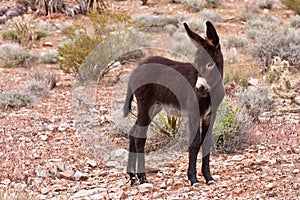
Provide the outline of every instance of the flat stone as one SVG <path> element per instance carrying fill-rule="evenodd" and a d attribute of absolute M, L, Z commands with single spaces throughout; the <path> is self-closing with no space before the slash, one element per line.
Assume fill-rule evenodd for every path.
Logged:
<path fill-rule="evenodd" d="M 72 197 L 75 198 L 80 198 L 87 197 L 92 195 L 99 194 L 103 192 L 105 192 L 108 190 L 104 188 L 95 188 L 93 189 L 88 190 L 84 189 L 80 190 L 73 195 Z"/>
<path fill-rule="evenodd" d="M 139 185 L 138 188 L 141 193 L 152 193 L 153 191 L 153 184 L 149 183 L 146 183 Z"/>
<path fill-rule="evenodd" d="M 46 188 L 45 187 L 41 189 L 41 194 L 44 195 L 48 194 L 51 190 L 52 189 Z"/>
<path fill-rule="evenodd" d="M 120 165 L 118 161 L 108 161 L 107 163 L 106 161 L 106 166 L 109 167 L 119 167 L 119 165 Z"/>
<path fill-rule="evenodd" d="M 87 162 L 86 162 L 88 166 L 93 167 L 93 168 L 97 166 L 97 162 L 93 160 L 89 160 L 91 159 L 87 160 Z"/>
<path fill-rule="evenodd" d="M 1 184 L 7 185 L 11 183 L 11 180 L 9 179 L 3 179 L 5 180 L 1 181 Z"/>
<path fill-rule="evenodd" d="M 75 172 L 72 170 L 66 170 L 68 171 L 60 172 L 59 174 L 60 178 L 64 178 L 69 179 L 74 176 Z"/>
<path fill-rule="evenodd" d="M 84 180 L 88 179 L 88 174 L 87 173 L 83 173 L 79 171 L 76 171 L 74 175 L 75 179 L 75 180 L 79 181 L 80 180 Z"/>

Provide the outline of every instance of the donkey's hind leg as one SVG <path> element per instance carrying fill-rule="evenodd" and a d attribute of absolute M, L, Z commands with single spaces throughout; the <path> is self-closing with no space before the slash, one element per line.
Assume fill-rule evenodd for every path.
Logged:
<path fill-rule="evenodd" d="M 132 132 L 133 134 L 136 128 L 136 125 L 135 125 L 131 128 L 129 138 L 129 152 L 128 159 L 127 170 L 127 174 L 129 174 L 130 178 L 130 183 L 131 185 L 135 185 L 136 183 L 136 179 L 135 175 L 136 171 L 136 155 L 137 153 L 135 145 L 135 140 L 133 136 L 132 137 Z"/>

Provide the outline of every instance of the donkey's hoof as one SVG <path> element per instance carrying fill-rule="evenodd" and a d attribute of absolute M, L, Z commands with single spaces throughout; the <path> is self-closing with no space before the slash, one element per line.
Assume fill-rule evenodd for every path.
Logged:
<path fill-rule="evenodd" d="M 200 187 L 200 183 L 198 182 L 194 183 L 193 182 L 192 187 Z"/>
<path fill-rule="evenodd" d="M 130 185 L 133 186 L 138 185 L 138 183 L 135 177 L 131 177 L 133 178 L 130 178 Z"/>
<path fill-rule="evenodd" d="M 207 182 L 207 183 L 205 184 L 210 185 L 214 184 L 214 180 L 213 179 L 208 181 Z"/>
<path fill-rule="evenodd" d="M 139 177 L 139 182 L 140 184 L 147 183 L 148 183 L 148 181 L 145 176 L 140 178 Z"/>

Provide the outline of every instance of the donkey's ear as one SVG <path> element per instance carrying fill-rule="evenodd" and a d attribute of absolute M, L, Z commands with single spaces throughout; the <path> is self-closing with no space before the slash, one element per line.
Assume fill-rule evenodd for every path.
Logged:
<path fill-rule="evenodd" d="M 186 23 L 184 23 L 184 26 L 187 33 L 190 38 L 194 44 L 194 45 L 198 47 L 200 46 L 204 46 L 206 42 L 205 39 L 204 39 L 196 33 L 191 30 L 190 29 Z"/>
<path fill-rule="evenodd" d="M 212 46 L 217 47 L 219 44 L 219 37 L 214 26 L 213 25 L 210 21 L 207 21 L 206 23 L 207 29 L 206 33 L 207 39 L 208 44 Z"/>

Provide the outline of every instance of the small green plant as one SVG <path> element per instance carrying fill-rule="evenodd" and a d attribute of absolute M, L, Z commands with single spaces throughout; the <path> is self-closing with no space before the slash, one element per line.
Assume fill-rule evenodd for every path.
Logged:
<path fill-rule="evenodd" d="M 214 147 L 217 151 L 228 153 L 231 153 L 237 150 L 243 149 L 248 139 L 247 132 L 250 126 L 249 117 L 245 111 L 235 106 L 229 102 L 229 99 L 225 98 L 219 107 L 215 124 L 213 130 L 213 137 L 215 142 Z"/>
<path fill-rule="evenodd" d="M 180 117 L 169 115 L 165 113 L 160 112 L 157 116 L 158 117 L 153 119 L 151 126 L 151 129 L 156 132 L 163 134 L 169 137 L 173 137 L 177 134 L 181 124 L 181 120 L 182 121 Z"/>
<path fill-rule="evenodd" d="M 25 93 L 17 92 L 13 91 L 13 92 L 2 93 L 1 91 L 0 96 L 0 109 L 5 109 L 3 110 L 10 109 L 11 109 L 23 107 L 30 107 L 33 101 L 32 97 L 29 95 Z"/>
<path fill-rule="evenodd" d="M 284 4 L 289 8 L 295 11 L 299 14 L 300 14 L 300 0 L 282 0 L 280 1 Z"/>
<path fill-rule="evenodd" d="M 185 33 L 179 32 L 178 31 L 174 33 L 172 37 L 173 37 L 175 41 L 178 41 L 172 44 L 174 45 L 171 47 L 171 51 L 178 55 L 188 58 L 191 60 L 193 60 L 196 49 L 192 42 L 191 41 L 186 35 Z"/>
<path fill-rule="evenodd" d="M 20 45 L 16 44 L 2 44 L 4 45 L 0 45 L 0 67 L 5 67 L 9 68 L 16 67 L 29 67 L 33 65 L 38 59 L 39 58 L 21 47 Z"/>
<path fill-rule="evenodd" d="M 274 108 L 275 104 L 275 100 L 271 98 L 270 88 L 267 86 L 260 86 L 256 88 L 250 88 L 244 91 L 239 94 L 239 102 L 243 108 L 247 109 L 248 113 L 252 117 L 254 121 L 258 120 L 260 114 L 266 111 L 272 110 Z"/>
<path fill-rule="evenodd" d="M 8 30 L 3 33 L 2 36 L 4 40 L 9 40 L 14 41 L 19 43 L 23 46 L 30 47 L 34 41 L 35 41 L 43 37 L 46 37 L 46 33 L 42 31 L 38 30 L 38 26 L 36 20 L 30 15 L 25 15 L 21 16 L 15 17 L 7 22 L 8 28 Z"/>

